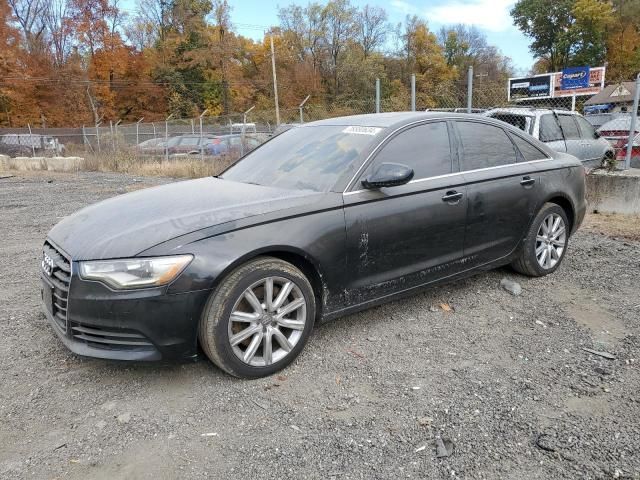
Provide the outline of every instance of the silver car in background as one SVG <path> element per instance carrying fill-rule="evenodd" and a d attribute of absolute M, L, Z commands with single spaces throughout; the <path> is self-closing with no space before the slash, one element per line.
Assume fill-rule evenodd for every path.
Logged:
<path fill-rule="evenodd" d="M 522 107 L 515 107 L 511 108 L 498 108 L 487 111 L 484 115 L 513 125 L 543 142 L 555 151 L 568 153 L 580 159 L 586 167 L 591 168 L 600 166 L 605 158 L 614 158 L 615 154 L 612 145 L 604 139 L 586 119 L 578 113 L 565 110 L 558 110 Z"/>

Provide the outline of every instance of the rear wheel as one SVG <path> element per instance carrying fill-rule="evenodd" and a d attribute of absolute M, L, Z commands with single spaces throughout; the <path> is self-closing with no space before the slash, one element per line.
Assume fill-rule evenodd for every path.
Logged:
<path fill-rule="evenodd" d="M 311 285 L 302 272 L 290 263 L 272 257 L 261 257 L 239 267 L 226 277 L 210 297 L 200 322 L 199 335 L 200 344 L 210 360 L 223 370 L 235 376 L 246 378 L 256 378 L 270 375 L 289 365 L 301 351 L 309 337 L 315 317 L 315 299 Z"/>
<path fill-rule="evenodd" d="M 569 238 L 569 223 L 564 209 L 557 204 L 546 203 L 539 212 L 531 225 L 518 257 L 512 264 L 515 270 L 525 275 L 537 277 L 546 275 L 553 272 L 560 266 L 565 254 Z"/>

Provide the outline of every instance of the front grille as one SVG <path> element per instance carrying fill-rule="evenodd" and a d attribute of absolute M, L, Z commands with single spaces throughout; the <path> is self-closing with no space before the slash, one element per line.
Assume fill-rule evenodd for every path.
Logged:
<path fill-rule="evenodd" d="M 46 242 L 43 248 L 43 254 L 51 259 L 53 263 L 50 276 L 45 272 L 49 282 L 53 287 L 52 295 L 53 301 L 52 314 L 56 324 L 64 334 L 67 330 L 68 312 L 68 299 L 71 276 L 71 261 L 51 244 Z"/>
<path fill-rule="evenodd" d="M 73 337 L 75 340 L 83 342 L 92 347 L 111 350 L 132 350 L 136 351 L 145 350 L 151 350 L 155 349 L 154 345 L 143 335 L 133 330 L 127 329 L 108 329 L 92 326 L 90 327 L 74 323 L 70 324 Z"/>

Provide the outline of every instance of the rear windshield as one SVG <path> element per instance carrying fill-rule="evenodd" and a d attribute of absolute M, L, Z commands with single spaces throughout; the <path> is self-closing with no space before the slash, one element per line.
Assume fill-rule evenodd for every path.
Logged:
<path fill-rule="evenodd" d="M 243 158 L 224 173 L 221 178 L 234 181 L 288 189 L 311 190 L 321 192 L 328 192 L 360 156 L 361 152 L 377 138 L 382 129 L 374 127 L 325 126 L 294 127 L 275 137 Z"/>
<path fill-rule="evenodd" d="M 530 134 L 532 133 L 531 128 L 533 124 L 531 120 L 532 117 L 524 115 L 517 114 L 503 113 L 495 113 L 490 115 L 491 117 L 505 122 L 511 125 L 516 127 L 525 132 Z"/>

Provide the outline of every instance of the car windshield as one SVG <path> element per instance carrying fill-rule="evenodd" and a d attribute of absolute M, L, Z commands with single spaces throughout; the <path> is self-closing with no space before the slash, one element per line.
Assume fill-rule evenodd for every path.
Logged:
<path fill-rule="evenodd" d="M 224 173 L 221 178 L 234 181 L 283 188 L 329 192 L 342 175 L 346 173 L 353 162 L 358 159 L 360 154 L 383 129 L 375 127 L 345 126 L 310 126 L 292 128 L 274 138 L 246 156 Z"/>

